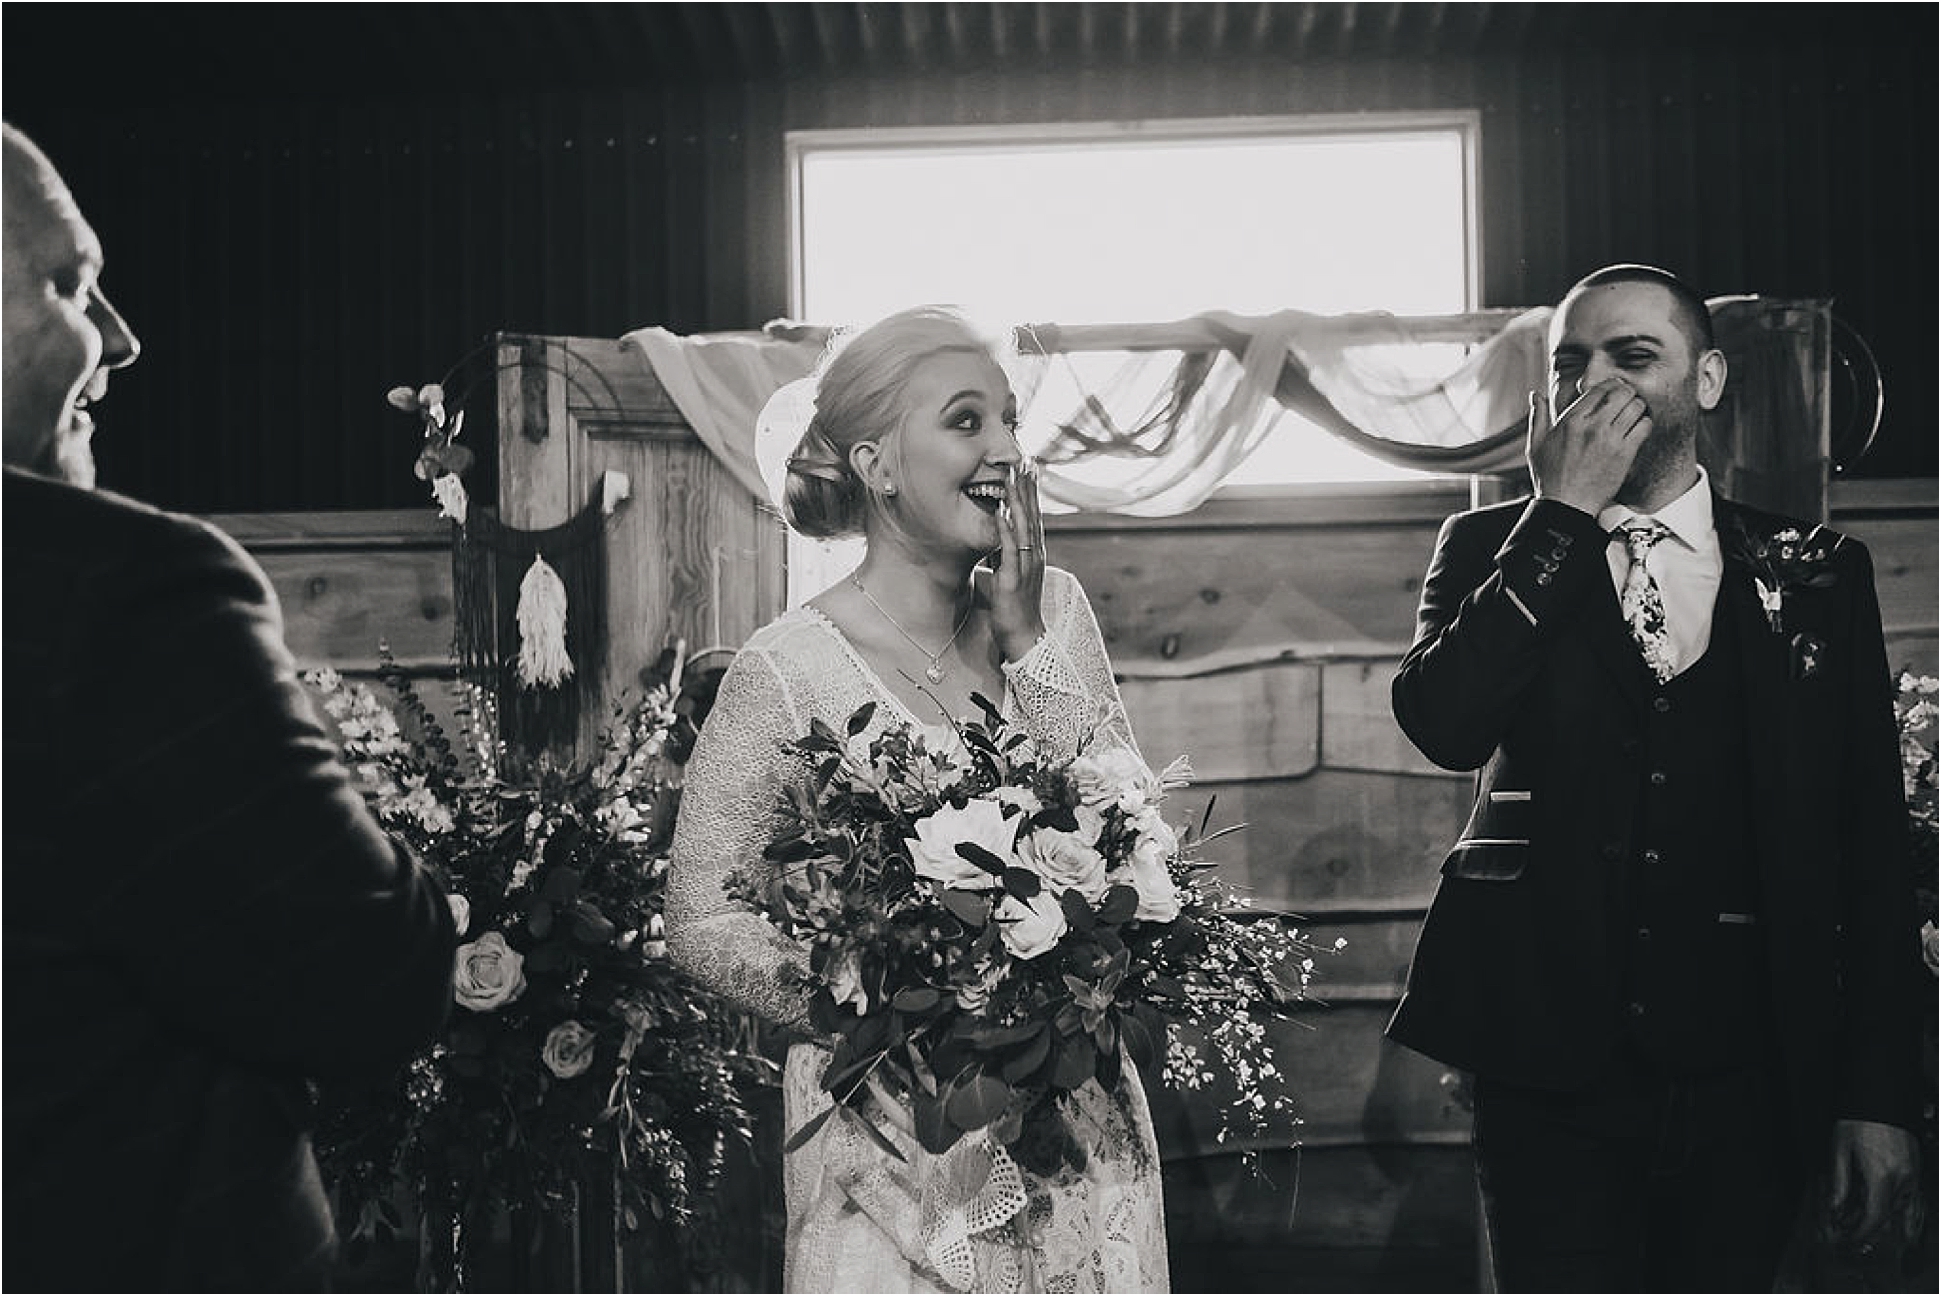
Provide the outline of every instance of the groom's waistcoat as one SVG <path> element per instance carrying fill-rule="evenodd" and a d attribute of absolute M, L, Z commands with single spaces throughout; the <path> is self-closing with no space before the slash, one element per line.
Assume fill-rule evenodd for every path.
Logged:
<path fill-rule="evenodd" d="M 1607 843 L 1603 865 L 1613 867 L 1610 948 L 1621 966 L 1617 1030 L 1671 1072 L 1701 1072 L 1756 1058 L 1769 1044 L 1768 975 L 1752 832 L 1745 689 L 1738 666 L 1736 632 L 1730 616 L 1716 616 L 1709 649 L 1694 665 L 1664 684 L 1647 679 L 1631 742 L 1637 743 L 1634 786 L 1613 791 L 1633 799 L 1627 840 L 1611 861 Z"/>

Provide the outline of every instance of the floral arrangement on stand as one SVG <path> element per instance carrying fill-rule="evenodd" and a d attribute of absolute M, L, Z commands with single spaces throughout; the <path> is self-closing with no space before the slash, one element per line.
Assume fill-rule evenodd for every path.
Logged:
<path fill-rule="evenodd" d="M 1046 1175 L 1086 1157 L 1059 1117 L 1057 1098 L 1094 1079 L 1108 1089 L 1119 1083 L 1123 1056 L 1159 1067 L 1167 1084 L 1201 1089 L 1220 1071 L 1236 1080 L 1239 1098 L 1221 1109 L 1221 1141 L 1292 1113 L 1292 1101 L 1267 1041 L 1263 1018 L 1288 1016 L 1305 999 L 1317 949 L 1279 915 L 1254 914 L 1194 856 L 1203 839 L 1184 844 L 1162 814 L 1161 799 L 1190 773 L 1182 760 L 1155 777 L 1131 751 L 1112 747 L 1049 760 L 980 697 L 984 720 L 958 726 L 962 752 L 933 750 L 918 731 L 895 725 L 867 739 L 874 704 L 856 711 L 841 734 L 820 721 L 791 747 L 809 777 L 786 791 L 781 832 L 767 851 L 770 873 L 741 872 L 730 884 L 738 897 L 809 949 L 812 1024 L 836 1042 L 821 1083 L 834 1105 L 790 1136 L 791 1148 L 809 1140 L 832 1117 L 856 1121 L 895 1156 L 897 1152 L 863 1111 L 873 1085 L 886 1085 L 909 1101 L 915 1134 L 927 1151 L 942 1152 L 972 1131 L 986 1131 L 1021 1164 Z"/>
<path fill-rule="evenodd" d="M 444 1035 L 390 1083 L 358 1092 L 330 1093 L 316 1139 L 320 1162 L 353 1245 L 402 1230 L 395 1198 L 400 1189 L 427 1224 L 419 1282 L 430 1289 L 461 1289 L 480 1226 L 501 1210 L 564 1218 L 586 1185 L 607 1186 L 618 1230 L 631 1233 L 653 1219 L 685 1224 L 702 1207 L 730 1146 L 751 1138 L 743 1086 L 772 1081 L 771 1069 L 750 1044 L 750 1024 L 710 998 L 668 962 L 662 937 L 662 903 L 678 776 L 720 675 L 684 671 L 679 652 L 670 652 L 641 701 L 616 718 L 597 761 L 562 769 L 543 759 L 516 770 L 495 734 L 491 693 L 467 686 L 458 751 L 406 676 L 386 660 L 381 677 L 394 703 L 328 670 L 309 674 L 380 824 L 417 855 L 447 887 L 459 933 L 454 1009 Z"/>
<path fill-rule="evenodd" d="M 1920 934 L 1922 954 L 1930 973 L 1941 974 L 1941 931 L 1937 931 L 1937 891 L 1941 889 L 1941 835 L 1937 834 L 1937 719 L 1941 717 L 1941 680 L 1904 669 L 1898 677 L 1895 708 L 1900 744 L 1912 880 L 1923 925 Z M 1923 1060 L 1930 1096 L 1941 1065 L 1941 1032 L 1937 1031 L 1936 1004 L 1941 995 L 1941 984 L 1931 978 L 1922 1005 L 1920 1028 Z M 1931 1096 L 1924 1113 L 1923 1140 L 1930 1158 L 1934 1155 L 1938 1131 L 1936 1105 Z"/>

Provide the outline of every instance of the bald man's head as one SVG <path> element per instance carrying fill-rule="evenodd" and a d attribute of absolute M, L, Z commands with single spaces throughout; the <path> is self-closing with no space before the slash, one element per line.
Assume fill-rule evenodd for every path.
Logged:
<path fill-rule="evenodd" d="M 98 283 L 103 258 L 100 244 L 53 165 L 29 139 L 9 124 L 0 124 L 0 175 L 4 180 L 4 245 L 0 245 L 4 285 L 3 418 L 4 462 L 89 487 L 93 484 L 91 405 L 106 391 L 108 371 L 131 362 L 140 349 L 132 333 L 107 300 Z"/>

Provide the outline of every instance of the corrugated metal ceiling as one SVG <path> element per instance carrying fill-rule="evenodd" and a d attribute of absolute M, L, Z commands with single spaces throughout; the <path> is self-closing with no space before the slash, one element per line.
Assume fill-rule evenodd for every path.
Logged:
<path fill-rule="evenodd" d="M 1000 66 L 1079 69 L 1121 65 L 1261 59 L 1305 62 L 1356 57 L 1416 57 L 1577 47 L 1655 46 L 1688 48 L 1768 42 L 1835 41 L 1918 6 L 1506 3 L 787 3 L 465 4 L 142 6 L 16 5 L 7 15 L 6 69 L 13 93 L 39 94 L 70 76 L 73 51 L 86 50 L 95 70 L 91 94 L 322 93 L 362 85 L 422 85 L 436 92 L 498 87 L 952 71 Z M 184 50 L 184 58 L 159 58 L 157 50 Z"/>

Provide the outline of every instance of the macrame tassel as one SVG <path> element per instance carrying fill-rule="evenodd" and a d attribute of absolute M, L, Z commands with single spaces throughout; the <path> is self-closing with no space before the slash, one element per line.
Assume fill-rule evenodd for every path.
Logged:
<path fill-rule="evenodd" d="M 518 675 L 523 686 L 556 688 L 575 672 L 566 649 L 566 623 L 567 597 L 565 587 L 558 574 L 542 557 L 536 555 L 521 584 L 516 616 L 521 642 L 518 663 Z"/>

